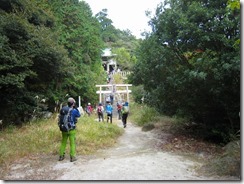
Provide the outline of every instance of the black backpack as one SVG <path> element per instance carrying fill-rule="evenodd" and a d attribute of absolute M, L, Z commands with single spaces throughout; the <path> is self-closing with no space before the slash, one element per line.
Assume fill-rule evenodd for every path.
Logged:
<path fill-rule="evenodd" d="M 67 107 L 63 107 L 60 111 L 58 124 L 60 131 L 65 132 L 70 132 L 68 131 L 72 128 L 71 124 L 72 122 L 72 118 L 71 114 L 72 108 Z"/>

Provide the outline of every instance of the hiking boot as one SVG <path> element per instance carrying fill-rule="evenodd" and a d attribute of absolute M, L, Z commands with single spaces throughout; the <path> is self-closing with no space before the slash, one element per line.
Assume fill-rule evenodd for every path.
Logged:
<path fill-rule="evenodd" d="M 77 160 L 77 158 L 75 157 L 71 157 L 70 160 L 70 162 L 73 162 Z"/>
<path fill-rule="evenodd" d="M 60 161 L 64 160 L 65 157 L 64 156 L 60 156 L 58 161 Z"/>

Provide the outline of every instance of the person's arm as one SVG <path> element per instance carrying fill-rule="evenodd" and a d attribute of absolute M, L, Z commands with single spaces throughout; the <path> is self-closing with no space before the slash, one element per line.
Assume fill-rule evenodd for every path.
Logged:
<path fill-rule="evenodd" d="M 80 117 L 81 115 L 78 109 L 76 108 L 74 108 L 74 113 L 75 117 Z"/>

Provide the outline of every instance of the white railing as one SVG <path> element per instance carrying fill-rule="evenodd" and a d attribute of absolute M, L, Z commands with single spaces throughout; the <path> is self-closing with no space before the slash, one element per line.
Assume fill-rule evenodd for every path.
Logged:
<path fill-rule="evenodd" d="M 112 74 L 118 74 L 122 76 L 123 77 L 128 77 L 126 76 L 132 73 L 129 71 L 118 71 L 120 72 L 115 72 Z"/>

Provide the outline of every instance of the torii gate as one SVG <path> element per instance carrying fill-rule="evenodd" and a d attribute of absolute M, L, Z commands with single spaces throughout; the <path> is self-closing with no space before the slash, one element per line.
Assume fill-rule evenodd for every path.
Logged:
<path fill-rule="evenodd" d="M 97 94 L 99 94 L 99 102 L 102 102 L 102 94 L 113 94 L 117 93 L 119 94 L 123 93 L 127 94 L 127 102 L 129 102 L 129 93 L 133 92 L 130 89 L 129 91 L 129 86 L 132 86 L 132 84 L 108 84 L 106 85 L 96 85 L 96 87 L 99 87 L 99 91 L 96 91 Z M 123 90 L 117 90 L 116 91 L 117 87 L 121 87 L 124 88 L 124 87 L 127 89 Z M 102 90 L 102 87 L 107 87 L 110 89 L 106 90 Z"/>

